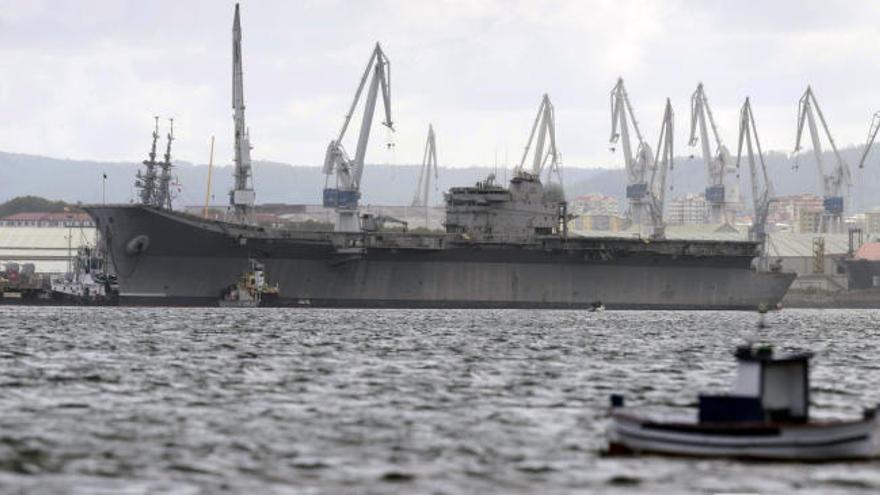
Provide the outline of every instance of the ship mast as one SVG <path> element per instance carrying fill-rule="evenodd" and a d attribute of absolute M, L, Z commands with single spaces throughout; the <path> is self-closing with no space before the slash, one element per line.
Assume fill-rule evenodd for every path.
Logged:
<path fill-rule="evenodd" d="M 234 110 L 234 127 L 235 137 L 234 162 L 235 166 L 234 175 L 234 188 L 230 193 L 230 202 L 233 208 L 233 213 L 235 221 L 248 224 L 253 223 L 253 210 L 255 199 L 255 192 L 253 188 L 249 133 L 245 121 L 245 108 L 243 92 L 243 76 L 241 46 L 241 32 L 239 6 L 237 3 L 235 9 L 233 28 L 233 69 L 232 106 Z"/>
<path fill-rule="evenodd" d="M 145 172 L 138 171 L 135 186 L 140 189 L 140 196 L 141 204 L 150 206 L 155 204 L 156 186 L 156 154 L 157 142 L 159 137 L 158 130 L 158 116 L 154 116 L 154 130 L 152 134 L 152 143 L 150 152 L 147 159 L 142 162 L 145 167 Z"/>
<path fill-rule="evenodd" d="M 172 195 L 170 189 L 170 182 L 171 180 L 170 171 L 172 167 L 171 158 L 171 146 L 174 139 L 173 132 L 173 118 L 169 118 L 170 127 L 167 136 L 167 140 L 166 151 L 164 155 L 164 161 L 158 165 L 161 169 L 158 187 L 155 200 L 155 205 L 159 208 L 168 209 L 172 209 Z"/>

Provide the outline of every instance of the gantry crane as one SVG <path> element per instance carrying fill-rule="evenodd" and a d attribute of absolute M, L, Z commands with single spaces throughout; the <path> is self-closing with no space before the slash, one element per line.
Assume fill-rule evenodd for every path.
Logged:
<path fill-rule="evenodd" d="M 245 122 L 245 109 L 243 91 L 243 76 L 241 46 L 241 30 L 239 10 L 239 5 L 236 3 L 233 27 L 233 73 L 232 104 L 234 111 L 234 189 L 230 191 L 230 202 L 233 208 L 233 214 L 236 222 L 249 224 L 254 222 L 254 214 L 255 193 L 252 180 L 251 149 L 248 129 Z"/>
<path fill-rule="evenodd" d="M 424 207 L 425 221 L 425 227 L 428 228 L 429 196 L 431 177 L 432 171 L 436 183 L 438 176 L 438 169 L 436 151 L 436 143 L 435 134 L 432 125 L 429 124 L 429 128 L 423 158 L 422 165 L 414 198 L 412 202 L 412 207 Z"/>
<path fill-rule="evenodd" d="M 794 153 L 801 151 L 801 139 L 805 122 L 809 125 L 809 130 L 813 146 L 813 150 L 819 173 L 822 179 L 823 204 L 824 209 L 819 226 L 819 232 L 825 233 L 838 232 L 842 231 L 847 190 L 851 185 L 851 176 L 848 164 L 842 158 L 831 135 L 827 123 L 810 86 L 809 85 L 799 101 L 797 138 Z M 820 138 L 816 121 L 817 115 L 833 151 L 836 162 L 834 168 L 830 172 L 826 173 L 823 161 Z"/>
<path fill-rule="evenodd" d="M 554 174 L 562 187 L 562 181 L 560 167 L 560 155 L 556 145 L 554 108 L 547 94 L 544 94 L 532 127 L 531 132 L 520 163 L 515 171 L 518 176 L 531 176 L 531 178 L 539 180 L 544 169 L 548 167 L 548 184 Z M 526 172 L 526 161 L 531 150 L 533 141 L 535 143 L 531 170 Z M 549 145 L 545 153 L 545 143 L 549 138 Z"/>
<path fill-rule="evenodd" d="M 337 138 L 328 145 L 322 172 L 327 176 L 323 193 L 323 206 L 335 208 L 337 214 L 336 231 L 355 232 L 360 230 L 358 219 L 358 203 L 361 195 L 360 187 L 364 166 L 364 160 L 369 138 L 379 90 L 381 87 L 385 113 L 384 125 L 393 131 L 393 123 L 391 118 L 390 63 L 377 42 L 356 91 L 353 100 Z M 347 129 L 368 79 L 370 83 L 367 93 L 357 146 L 354 158 L 350 158 L 342 144 Z M 332 174 L 336 174 L 334 187 L 326 187 Z"/>
<path fill-rule="evenodd" d="M 674 115 L 670 99 L 667 98 L 654 162 L 655 166 L 651 172 L 649 210 L 651 218 L 652 231 L 651 237 L 655 239 L 661 239 L 665 237 L 665 226 L 664 217 L 666 182 L 668 171 L 672 169 L 674 164 Z"/>
<path fill-rule="evenodd" d="M 750 240 L 758 241 L 761 246 L 762 254 L 766 254 L 767 222 L 770 205 L 774 198 L 773 186 L 768 174 L 751 107 L 749 98 L 747 97 L 741 109 L 739 130 L 738 149 L 736 164 L 736 169 L 740 168 L 744 144 L 749 165 L 754 213 L 753 221 L 749 233 Z M 760 172 L 757 168 L 760 163 Z"/>
<path fill-rule="evenodd" d="M 730 176 L 735 174 L 729 151 L 722 141 L 704 90 L 703 83 L 699 83 L 691 99 L 691 119 L 689 145 L 694 147 L 699 141 L 707 171 L 707 186 L 705 190 L 705 198 L 709 208 L 709 223 L 716 224 L 732 224 L 735 218 L 735 210 L 734 205 L 739 201 L 737 188 Z M 714 154 L 710 147 L 708 131 L 711 126 L 715 147 Z"/>
<path fill-rule="evenodd" d="M 880 110 L 874 114 L 870 125 L 866 142 L 859 164 L 859 168 L 864 168 L 864 164 L 872 146 L 880 129 Z"/>

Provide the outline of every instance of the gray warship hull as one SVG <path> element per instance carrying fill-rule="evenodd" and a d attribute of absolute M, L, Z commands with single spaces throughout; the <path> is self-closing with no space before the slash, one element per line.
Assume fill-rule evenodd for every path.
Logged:
<path fill-rule="evenodd" d="M 384 233 L 293 232 L 219 222 L 140 205 L 93 205 L 85 208 L 95 221 L 108 248 L 110 267 L 118 276 L 120 303 L 136 305 L 193 305 L 216 306 L 221 291 L 236 281 L 251 258 L 265 264 L 268 282 L 279 286 L 278 306 L 437 308 L 588 308 L 599 300 L 609 309 L 730 309 L 753 310 L 764 304 L 772 308 L 783 298 L 795 274 L 755 272 L 750 266 L 755 254 L 755 243 L 703 241 L 652 241 L 617 238 L 567 238 L 548 236 L 528 243 L 473 241 L 464 236 Z"/>

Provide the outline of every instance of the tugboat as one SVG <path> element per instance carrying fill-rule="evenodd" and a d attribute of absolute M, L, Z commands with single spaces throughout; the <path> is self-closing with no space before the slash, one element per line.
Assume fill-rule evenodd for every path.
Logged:
<path fill-rule="evenodd" d="M 115 275 L 109 274 L 105 269 L 104 259 L 100 251 L 83 245 L 78 249 L 76 255 L 71 261 L 71 272 L 51 277 L 50 284 L 51 297 L 54 302 L 62 304 L 89 305 L 113 305 L 118 304 L 118 287 Z"/>
<path fill-rule="evenodd" d="M 739 347 L 735 353 L 738 365 L 735 383 L 731 393 L 724 395 L 699 395 L 699 415 L 654 415 L 625 407 L 622 395 L 612 395 L 609 431 L 609 455 L 647 453 L 699 457 L 714 457 L 813 462 L 877 458 L 880 453 L 880 432 L 878 428 L 877 407 L 866 409 L 860 419 L 816 421 L 809 419 L 809 363 L 812 353 L 775 354 L 771 346 L 749 346 Z"/>
<path fill-rule="evenodd" d="M 229 286 L 223 290 L 219 303 L 219 307 L 232 307 L 247 308 L 263 306 L 277 300 L 278 292 L 278 286 L 269 286 L 266 280 L 264 266 L 256 260 L 250 259 L 248 268 L 235 284 Z"/>

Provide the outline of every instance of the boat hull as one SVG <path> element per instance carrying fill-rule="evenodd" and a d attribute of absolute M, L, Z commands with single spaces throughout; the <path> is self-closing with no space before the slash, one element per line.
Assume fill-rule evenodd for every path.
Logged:
<path fill-rule="evenodd" d="M 117 274 L 122 304 L 167 305 L 216 305 L 221 290 L 237 280 L 251 257 L 265 264 L 268 284 L 280 286 L 276 306 L 425 308 L 590 308 L 599 300 L 609 309 L 730 309 L 753 310 L 762 305 L 774 308 L 793 281 L 794 273 L 758 273 L 750 268 L 754 247 L 741 243 L 660 242 L 652 244 L 636 239 L 567 240 L 547 239 L 535 243 L 477 242 L 426 235 L 303 233 L 278 231 L 207 221 L 191 216 L 140 206 L 86 206 L 108 245 L 111 269 Z"/>
<path fill-rule="evenodd" d="M 664 422 L 621 412 L 614 412 L 609 427 L 609 451 L 613 453 L 647 453 L 699 457 L 717 457 L 793 461 L 825 461 L 871 459 L 878 457 L 878 419 L 872 417 L 861 420 L 795 424 L 729 424 L 699 425 L 694 423 Z"/>

